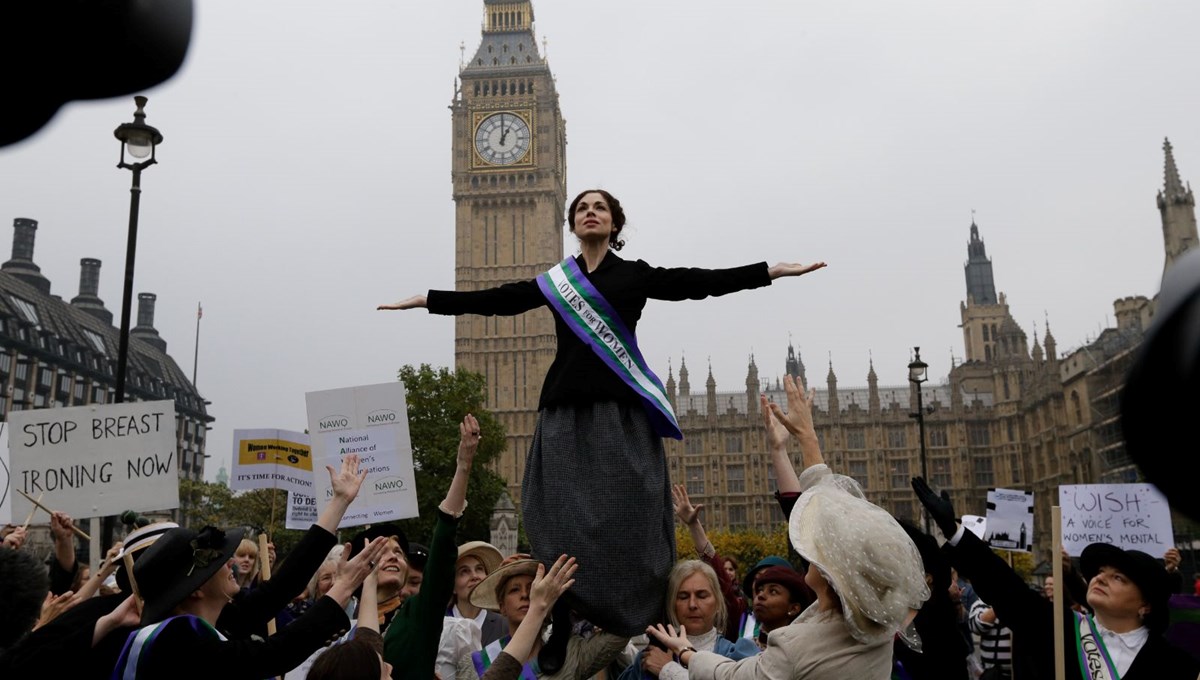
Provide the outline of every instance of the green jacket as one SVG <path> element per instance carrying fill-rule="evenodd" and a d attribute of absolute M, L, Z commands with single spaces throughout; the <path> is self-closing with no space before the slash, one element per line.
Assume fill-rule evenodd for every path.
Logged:
<path fill-rule="evenodd" d="M 458 520 L 439 509 L 420 592 L 403 603 L 396 611 L 384 634 L 384 659 L 393 666 L 392 680 L 428 680 L 434 677 L 436 659 L 442 630 L 446 604 L 454 592 L 454 568 L 457 557 L 456 531 Z"/>

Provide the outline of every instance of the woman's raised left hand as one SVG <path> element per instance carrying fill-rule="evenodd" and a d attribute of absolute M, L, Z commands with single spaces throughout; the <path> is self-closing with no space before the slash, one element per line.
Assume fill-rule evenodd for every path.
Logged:
<path fill-rule="evenodd" d="M 823 268 L 827 266 L 825 262 L 810 263 L 812 264 L 790 263 L 778 263 L 768 269 L 769 276 L 772 280 L 783 277 L 798 276 Z"/>
<path fill-rule="evenodd" d="M 648 626 L 646 630 L 647 634 L 651 635 L 665 645 L 672 654 L 678 655 L 682 651 L 692 646 L 686 635 L 686 629 L 681 625 L 677 631 L 674 626 L 669 624 L 664 628 L 663 624 L 657 624 L 653 626 Z"/>

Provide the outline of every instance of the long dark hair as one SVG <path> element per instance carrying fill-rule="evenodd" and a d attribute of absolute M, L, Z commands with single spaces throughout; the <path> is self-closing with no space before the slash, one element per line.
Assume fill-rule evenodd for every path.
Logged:
<path fill-rule="evenodd" d="M 574 232 L 574 215 L 579 202 L 588 193 L 600 193 L 608 204 L 613 224 L 613 229 L 609 239 L 609 247 L 615 251 L 621 250 L 625 244 L 624 239 L 619 239 L 619 235 L 626 223 L 626 217 L 619 201 L 607 191 L 602 189 L 587 189 L 578 194 L 571 202 L 567 211 L 566 218 L 569 230 Z"/>

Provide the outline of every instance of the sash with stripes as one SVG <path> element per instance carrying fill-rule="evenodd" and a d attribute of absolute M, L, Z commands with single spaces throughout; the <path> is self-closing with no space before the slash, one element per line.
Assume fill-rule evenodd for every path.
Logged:
<path fill-rule="evenodd" d="M 490 666 L 510 640 L 512 636 L 505 636 L 489 644 L 482 650 L 472 653 L 471 657 L 478 676 L 482 677 Z M 536 680 L 539 672 L 536 659 L 524 665 L 519 678 L 523 680 Z"/>
<path fill-rule="evenodd" d="M 1082 677 L 1086 680 L 1119 680 L 1120 676 L 1091 617 L 1075 612 L 1074 632 L 1077 643 L 1078 658 Z"/>
<path fill-rule="evenodd" d="M 129 635 L 110 680 L 135 680 L 138 676 L 138 666 L 163 630 L 175 620 L 181 619 L 189 623 L 193 630 L 203 636 L 214 636 L 222 641 L 228 640 L 223 635 L 204 620 L 192 615 L 179 615 L 167 619 L 159 623 L 141 628 Z"/>
<path fill-rule="evenodd" d="M 739 623 L 739 629 L 741 637 L 757 641 L 760 630 L 760 625 L 750 611 L 747 610 L 742 613 Z"/>
<path fill-rule="evenodd" d="M 650 423 L 659 436 L 682 440 L 682 434 L 661 382 L 648 366 L 637 345 L 635 336 L 625 326 L 617 312 L 584 275 L 574 258 L 568 258 L 537 278 L 540 290 L 550 303 L 551 307 L 577 336 L 624 382 L 637 394 L 646 409 Z"/>

